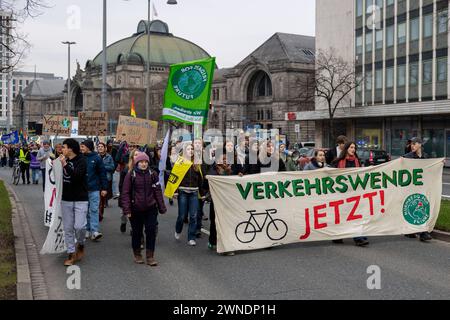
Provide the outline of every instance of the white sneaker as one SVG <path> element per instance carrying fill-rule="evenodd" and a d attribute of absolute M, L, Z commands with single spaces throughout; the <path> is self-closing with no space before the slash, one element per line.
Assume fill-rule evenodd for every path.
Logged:
<path fill-rule="evenodd" d="M 85 237 L 85 239 L 89 239 L 91 236 L 90 232 L 88 231 L 87 230 Z"/>
<path fill-rule="evenodd" d="M 191 240 L 187 243 L 191 246 L 196 246 L 196 241 L 195 240 Z"/>
<path fill-rule="evenodd" d="M 92 235 L 91 240 L 97 241 L 98 240 L 102 238 L 103 237 L 102 233 L 98 232 L 94 232 Z"/>
<path fill-rule="evenodd" d="M 175 232 L 175 238 L 176 240 L 180 240 L 180 238 L 181 234 Z"/>

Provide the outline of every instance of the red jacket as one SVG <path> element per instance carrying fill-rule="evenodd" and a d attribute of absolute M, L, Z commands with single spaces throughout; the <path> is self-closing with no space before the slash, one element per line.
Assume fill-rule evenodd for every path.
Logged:
<path fill-rule="evenodd" d="M 124 215 L 132 214 L 136 214 L 148 212 L 152 207 L 157 206 L 159 212 L 162 214 L 167 212 L 158 175 L 156 171 L 144 171 L 136 169 L 126 174 L 121 194 L 121 202 Z"/>

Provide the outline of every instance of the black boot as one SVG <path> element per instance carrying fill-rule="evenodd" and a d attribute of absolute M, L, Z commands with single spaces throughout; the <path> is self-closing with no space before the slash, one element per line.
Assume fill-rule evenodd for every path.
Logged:
<path fill-rule="evenodd" d="M 424 232 L 420 234 L 420 241 L 425 242 L 431 241 L 433 239 L 430 234 L 431 233 L 425 232 Z"/>

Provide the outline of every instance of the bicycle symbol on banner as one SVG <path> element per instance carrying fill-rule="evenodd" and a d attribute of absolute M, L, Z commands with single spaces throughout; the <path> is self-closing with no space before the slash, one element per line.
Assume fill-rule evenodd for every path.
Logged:
<path fill-rule="evenodd" d="M 277 213 L 277 209 L 269 209 L 262 213 L 258 213 L 254 209 L 246 212 L 250 214 L 250 218 L 246 221 L 242 222 L 238 224 L 235 230 L 236 237 L 240 242 L 245 244 L 252 242 L 255 238 L 257 233 L 263 232 L 264 227 L 265 227 L 267 223 L 266 232 L 268 238 L 274 241 L 278 241 L 284 238 L 287 234 L 288 230 L 288 226 L 283 220 L 279 219 L 273 219 L 272 215 Z M 260 216 L 265 216 L 264 222 L 261 226 L 255 218 Z"/>

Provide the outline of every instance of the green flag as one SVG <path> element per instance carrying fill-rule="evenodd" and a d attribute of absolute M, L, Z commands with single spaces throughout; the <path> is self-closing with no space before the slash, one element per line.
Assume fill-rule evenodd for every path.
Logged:
<path fill-rule="evenodd" d="M 173 120 L 190 124 L 206 124 L 210 102 L 211 88 L 215 66 L 215 57 L 206 59 L 188 62 L 179 64 L 171 65 L 170 69 L 170 73 L 164 99 L 163 120 Z"/>

